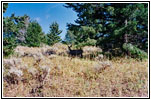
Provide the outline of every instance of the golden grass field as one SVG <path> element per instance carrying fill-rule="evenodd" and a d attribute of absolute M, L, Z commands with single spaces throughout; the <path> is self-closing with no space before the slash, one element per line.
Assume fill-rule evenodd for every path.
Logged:
<path fill-rule="evenodd" d="M 3 84 L 3 96 L 6 97 L 148 97 L 148 60 L 139 61 L 131 58 L 116 58 L 109 60 L 105 58 L 101 60 L 89 59 L 91 53 L 95 54 L 97 51 L 101 51 L 101 49 L 94 47 L 85 47 L 84 52 L 85 58 L 73 57 L 67 55 L 68 49 L 67 45 L 60 44 L 58 43 L 51 47 L 49 46 L 45 46 L 40 48 L 26 47 L 18 46 L 15 50 L 17 55 L 13 55 L 9 58 L 4 58 L 3 75 L 4 79 Z M 46 55 L 46 51 L 53 51 L 57 53 L 54 55 Z M 20 57 L 18 54 L 21 54 Z"/>
<path fill-rule="evenodd" d="M 37 66 L 42 65 L 47 65 L 51 68 L 46 78 L 42 81 L 41 82 L 37 80 L 37 78 L 31 75 L 25 70 L 24 69 L 24 73 L 23 77 L 27 80 L 21 81 L 20 81 L 16 84 L 10 84 L 4 80 L 3 85 L 3 96 L 6 97 L 147 97 L 148 95 L 148 61 L 138 61 L 134 59 L 120 58 L 116 58 L 111 60 L 111 66 L 99 71 L 96 70 L 96 67 L 99 66 L 98 61 L 93 61 L 88 59 L 76 58 L 78 57 L 73 58 L 66 56 L 56 56 L 52 58 L 46 57 L 44 57 L 42 61 L 36 62 L 36 60 L 32 57 L 21 57 L 21 58 L 23 62 L 22 64 L 24 64 L 28 65 L 28 68 L 37 68 Z"/>

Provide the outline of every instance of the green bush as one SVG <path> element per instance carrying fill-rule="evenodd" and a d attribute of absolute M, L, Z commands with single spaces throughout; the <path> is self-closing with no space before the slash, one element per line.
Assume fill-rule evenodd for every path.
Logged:
<path fill-rule="evenodd" d="M 14 53 L 14 49 L 17 45 L 16 46 L 16 41 L 15 37 L 4 37 L 3 40 L 3 55 L 4 57 L 8 57 L 10 55 Z"/>
<path fill-rule="evenodd" d="M 18 32 L 17 26 L 14 21 L 14 17 L 12 16 L 10 17 L 3 17 L 3 56 L 6 57 L 7 57 L 11 54 L 13 54 L 14 50 L 13 50 L 16 46 L 17 42 L 16 44 L 16 38 L 15 37 Z"/>
<path fill-rule="evenodd" d="M 141 59 L 145 59 L 149 57 L 148 56 L 147 53 L 133 45 L 129 43 L 128 44 L 126 43 L 123 44 L 123 49 L 127 51 L 128 52 L 130 52 L 131 56 Z"/>

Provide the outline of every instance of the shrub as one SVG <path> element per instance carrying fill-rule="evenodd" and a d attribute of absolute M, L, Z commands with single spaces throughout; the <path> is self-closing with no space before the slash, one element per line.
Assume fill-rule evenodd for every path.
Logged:
<path fill-rule="evenodd" d="M 102 52 L 102 49 L 98 47 L 92 46 L 87 46 L 83 47 L 83 56 L 87 58 L 94 58 L 95 57 Z"/>
<path fill-rule="evenodd" d="M 95 72 L 101 72 L 107 68 L 110 67 L 112 67 L 112 63 L 109 61 L 105 61 L 101 62 L 97 62 L 99 63 L 97 64 L 93 67 Z"/>
<path fill-rule="evenodd" d="M 16 39 L 13 37 L 4 37 L 3 42 L 3 55 L 4 57 L 8 57 L 9 55 L 14 53 L 14 49 L 16 46 Z"/>
<path fill-rule="evenodd" d="M 128 52 L 130 52 L 131 56 L 134 57 L 141 59 L 146 59 L 148 57 L 147 54 L 147 53 L 133 45 L 129 43 L 129 44 L 124 43 L 123 45 L 123 49 L 127 51 Z"/>

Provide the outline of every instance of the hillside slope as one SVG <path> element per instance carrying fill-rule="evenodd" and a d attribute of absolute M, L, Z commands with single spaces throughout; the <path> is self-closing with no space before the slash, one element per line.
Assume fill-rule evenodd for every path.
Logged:
<path fill-rule="evenodd" d="M 6 97 L 148 97 L 148 62 L 144 61 L 140 62 L 133 59 L 119 58 L 114 59 L 110 61 L 106 60 L 98 61 L 73 57 L 54 55 L 50 55 L 48 56 L 43 56 L 38 58 L 30 56 L 18 57 L 17 58 L 13 57 L 9 59 L 4 59 L 4 71 L 3 75 L 4 79 L 3 90 L 3 95 Z M 8 64 L 12 65 L 17 70 L 10 72 L 19 73 L 16 76 L 8 71 Z"/>

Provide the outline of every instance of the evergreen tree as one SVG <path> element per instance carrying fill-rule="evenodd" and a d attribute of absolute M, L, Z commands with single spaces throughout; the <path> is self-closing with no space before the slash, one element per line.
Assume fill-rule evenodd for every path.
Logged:
<path fill-rule="evenodd" d="M 15 36 L 18 32 L 17 27 L 17 26 L 14 22 L 12 17 L 5 17 L 7 18 L 3 18 L 3 52 L 4 56 L 10 56 L 8 55 L 13 54 L 14 50 L 14 49 L 16 46 L 16 40 L 17 40 Z"/>
<path fill-rule="evenodd" d="M 67 43 L 74 44 L 81 47 L 84 46 L 88 45 L 95 46 L 96 44 L 96 42 L 94 38 L 96 34 L 96 32 L 93 27 L 83 26 L 79 27 L 76 28 L 75 26 L 76 29 L 73 31 L 68 30 L 66 36 L 65 40 L 69 42 Z"/>
<path fill-rule="evenodd" d="M 29 23 L 31 24 L 29 24 L 25 38 L 26 42 L 26 45 L 30 47 L 39 47 L 41 42 L 42 37 L 41 36 L 42 32 L 42 28 L 41 27 L 38 23 L 39 22 L 33 21 L 31 22 Z"/>
<path fill-rule="evenodd" d="M 12 34 L 11 36 L 7 36 L 4 38 L 3 39 L 3 56 L 6 57 L 14 53 L 14 49 L 17 45 L 16 44 L 16 39 Z"/>
<path fill-rule="evenodd" d="M 49 28 L 50 28 L 48 35 L 47 33 L 48 41 L 47 39 L 48 45 L 52 45 L 61 41 L 61 39 L 59 35 L 62 33 L 62 30 L 59 30 L 59 26 L 57 22 L 53 22 L 50 26 Z"/>
<path fill-rule="evenodd" d="M 91 39 L 94 40 L 98 40 L 98 36 L 102 36 L 106 33 L 102 31 L 105 31 L 105 25 L 105 21 L 103 21 L 103 19 L 99 18 L 94 18 L 96 13 L 98 13 L 97 10 L 99 10 L 100 11 L 102 15 L 101 14 L 102 18 L 103 18 L 104 14 L 103 11 L 104 13 L 104 7 L 103 9 L 104 4 L 92 4 L 88 3 L 90 4 L 84 3 L 73 3 L 71 4 L 66 4 L 65 7 L 70 8 L 71 8 L 76 12 L 77 12 L 78 19 L 74 22 L 78 23 L 76 25 L 72 24 L 68 24 L 68 30 L 73 31 L 71 32 L 75 35 L 73 36 L 78 38 L 75 38 L 75 40 L 77 44 L 81 44 L 81 42 L 86 42 Z M 94 45 L 94 41 L 93 43 L 87 43 L 90 44 Z M 98 42 L 95 42 L 95 46 L 96 44 Z M 69 39 L 68 33 L 67 34 L 67 35 Z M 100 7 L 101 9 L 98 8 Z M 78 37 L 81 36 L 80 38 Z M 67 40 L 67 37 L 66 38 Z"/>
<path fill-rule="evenodd" d="M 29 17 L 27 15 L 21 16 L 17 16 L 16 18 L 15 14 L 12 14 L 11 17 L 3 17 L 3 52 L 4 56 L 10 56 L 8 55 L 13 54 L 14 48 L 18 45 L 23 43 L 24 41 L 25 36 L 26 28 L 27 27 L 25 23 L 26 22 L 25 19 Z M 21 33 L 25 32 L 24 33 L 24 34 Z M 21 41 L 22 39 L 23 41 Z"/>
<path fill-rule="evenodd" d="M 74 36 L 74 43 L 79 42 L 79 43 L 83 42 L 87 42 L 85 40 L 91 39 L 96 40 L 96 45 L 101 46 L 101 49 L 102 47 L 104 51 L 112 50 L 112 54 L 114 49 L 118 48 L 119 51 L 125 52 L 129 52 L 128 49 L 123 48 L 124 43 L 135 45 L 135 47 L 139 48 L 145 51 L 147 51 L 147 41 L 148 34 L 147 36 L 148 30 L 148 4 L 143 3 L 139 4 L 135 3 L 123 3 L 119 4 L 113 3 L 106 3 L 102 4 L 98 3 L 97 4 L 77 3 L 74 3 L 70 4 L 66 4 L 65 7 L 70 8 L 71 8 L 77 13 L 78 19 L 74 22 L 76 22 L 76 25 L 72 24 L 68 24 L 68 31 L 70 31 L 70 35 L 68 35 L 69 33 L 66 35 L 69 41 L 69 36 Z M 91 30 L 86 30 L 82 28 L 91 28 Z M 87 32 L 81 32 L 81 30 L 85 30 Z M 79 36 L 83 36 L 80 39 Z M 72 32 L 73 35 L 71 35 Z M 94 30 L 93 32 L 91 31 Z"/>
<path fill-rule="evenodd" d="M 42 36 L 40 36 L 41 38 L 41 43 L 46 44 L 47 44 L 47 39 L 48 41 L 47 33 L 46 35 L 43 31 L 40 35 Z"/>
<path fill-rule="evenodd" d="M 6 57 L 10 55 L 11 54 L 13 54 L 14 50 L 14 49 L 16 46 L 16 40 L 15 36 L 18 32 L 17 26 L 15 22 L 14 21 L 14 17 L 12 16 L 10 17 L 3 17 L 3 56 Z M 4 3 L 3 6 L 3 13 L 5 13 L 7 8 L 8 8 L 8 3 Z"/>
<path fill-rule="evenodd" d="M 8 3 L 3 3 L 3 13 L 5 13 L 8 7 Z"/>

